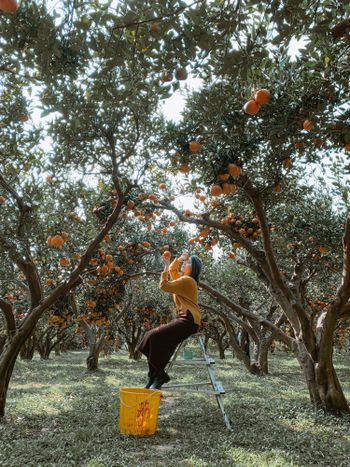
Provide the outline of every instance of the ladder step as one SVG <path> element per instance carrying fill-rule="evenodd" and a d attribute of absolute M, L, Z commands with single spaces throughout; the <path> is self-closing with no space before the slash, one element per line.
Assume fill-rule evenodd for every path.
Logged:
<path fill-rule="evenodd" d="M 188 383 L 172 384 L 170 385 L 166 384 L 162 386 L 162 389 L 178 388 L 182 387 L 186 388 L 187 387 L 194 387 L 199 386 L 208 385 L 212 384 L 211 381 L 204 381 L 200 382 Z"/>
<path fill-rule="evenodd" d="M 180 360 L 176 360 L 172 363 L 175 364 L 183 364 L 187 365 L 196 364 L 201 364 L 208 365 L 215 364 L 215 360 L 211 358 L 207 359 L 209 360 L 204 360 L 199 358 L 199 359 Z"/>
<path fill-rule="evenodd" d="M 209 395 L 220 396 L 224 395 L 225 394 L 218 391 L 208 390 L 204 390 L 193 388 L 194 387 L 190 388 L 179 387 L 181 388 L 176 388 L 176 391 L 183 392 L 192 392 L 197 394 L 198 393 Z M 160 390 L 163 391 L 163 390 L 167 390 L 171 391 L 172 389 L 171 387 L 167 388 L 162 386 Z"/>
<path fill-rule="evenodd" d="M 219 392 L 221 394 L 225 394 L 225 391 L 221 383 L 222 382 L 216 381 L 215 384 L 215 390 Z"/>

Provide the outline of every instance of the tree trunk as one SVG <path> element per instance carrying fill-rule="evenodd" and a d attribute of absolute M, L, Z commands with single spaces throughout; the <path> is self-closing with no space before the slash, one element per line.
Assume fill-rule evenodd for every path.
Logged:
<path fill-rule="evenodd" d="M 258 365 L 262 373 L 266 375 L 268 374 L 268 354 L 272 340 L 273 339 L 266 339 L 262 338 L 260 343 L 259 350 L 257 357 Z"/>
<path fill-rule="evenodd" d="M 218 347 L 219 351 L 219 358 L 221 359 L 225 359 L 225 351 L 224 346 L 222 341 L 223 340 L 219 338 L 217 342 Z"/>
<path fill-rule="evenodd" d="M 27 339 L 20 350 L 20 358 L 23 360 L 32 360 L 34 355 L 36 344 L 36 340 L 34 335 L 31 336 L 27 338 Z"/>
<path fill-rule="evenodd" d="M 96 343 L 89 343 L 89 355 L 86 360 L 87 366 L 88 371 L 97 371 L 98 369 L 99 356 L 104 346 L 105 340 L 105 335 L 103 334 Z"/>
<path fill-rule="evenodd" d="M 326 412 L 332 412 L 336 414 L 343 412 L 349 412 L 350 409 L 337 376 L 333 363 L 333 337 L 338 315 L 336 308 L 331 308 L 318 318 L 316 332 L 316 337 L 319 345 L 318 354 L 318 360 L 315 366 L 315 372 L 319 395 L 321 400 L 322 406 Z"/>
<path fill-rule="evenodd" d="M 89 347 L 89 355 L 86 360 L 87 368 L 90 371 L 97 371 L 98 369 L 98 361 L 99 355 L 96 348 L 98 346 L 94 345 Z"/>
<path fill-rule="evenodd" d="M 0 335 L 0 354 L 1 354 L 5 346 L 5 345 L 7 338 L 5 335 Z"/>
<path fill-rule="evenodd" d="M 18 355 L 27 337 L 17 334 L 8 344 L 4 349 L 0 357 L 0 418 L 5 416 L 5 408 L 6 404 L 7 394 L 9 384 Z"/>

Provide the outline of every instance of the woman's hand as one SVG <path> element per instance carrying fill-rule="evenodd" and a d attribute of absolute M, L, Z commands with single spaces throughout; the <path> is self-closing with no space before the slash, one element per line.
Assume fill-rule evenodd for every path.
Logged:
<path fill-rule="evenodd" d="M 189 254 L 187 252 L 183 252 L 179 258 L 179 259 L 181 262 L 186 261 L 189 259 Z"/>
<path fill-rule="evenodd" d="M 170 263 L 171 253 L 169 251 L 165 251 L 162 256 L 162 258 L 164 265 L 164 271 L 168 271 Z"/>

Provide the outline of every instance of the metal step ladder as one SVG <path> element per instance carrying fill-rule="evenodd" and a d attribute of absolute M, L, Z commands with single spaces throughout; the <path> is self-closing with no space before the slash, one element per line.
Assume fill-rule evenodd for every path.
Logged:
<path fill-rule="evenodd" d="M 198 393 L 204 393 L 210 395 L 215 395 L 218 406 L 223 416 L 226 427 L 230 430 L 232 430 L 231 422 L 225 410 L 225 409 L 222 397 L 225 393 L 225 391 L 221 384 L 216 378 L 214 370 L 212 366 L 215 362 L 206 352 L 202 336 L 195 334 L 197 335 L 192 336 L 181 343 L 177 348 L 172 358 L 166 368 L 166 372 L 169 372 L 172 368 L 174 364 L 189 365 L 206 365 L 209 376 L 209 381 L 202 381 L 190 383 L 174 384 L 164 384 L 161 389 L 162 391 L 167 390 L 179 390 L 194 391 Z M 184 349 L 188 341 L 193 338 L 197 339 L 204 358 L 196 358 L 185 360 L 177 360 L 180 350 Z M 209 385 L 213 386 L 209 391 L 204 387 Z"/>

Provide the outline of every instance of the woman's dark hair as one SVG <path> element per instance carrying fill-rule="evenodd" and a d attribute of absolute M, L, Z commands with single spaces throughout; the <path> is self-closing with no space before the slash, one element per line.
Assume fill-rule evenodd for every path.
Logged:
<path fill-rule="evenodd" d="M 201 272 L 202 266 L 202 262 L 198 256 L 194 255 L 193 254 L 190 258 L 192 267 L 192 271 L 190 276 L 195 279 L 198 284 L 199 281 L 199 277 Z"/>

